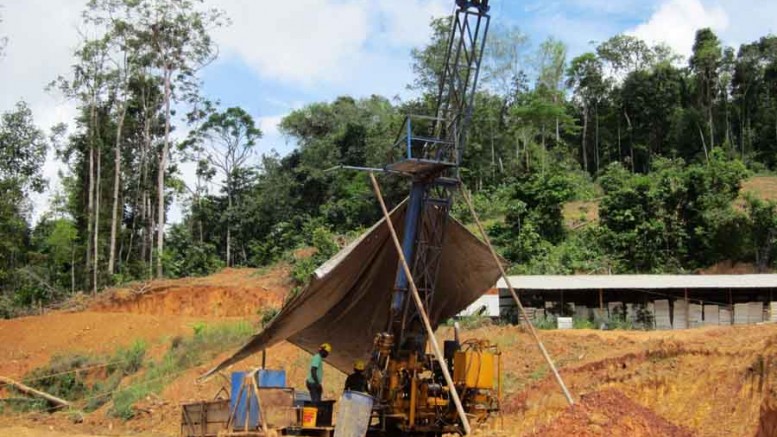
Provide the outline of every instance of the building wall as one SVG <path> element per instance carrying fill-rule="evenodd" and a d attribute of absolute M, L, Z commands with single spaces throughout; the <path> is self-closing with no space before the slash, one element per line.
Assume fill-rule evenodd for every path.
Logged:
<path fill-rule="evenodd" d="M 481 314 L 484 316 L 493 317 L 500 317 L 500 300 L 498 294 L 485 294 L 480 297 L 474 302 L 459 314 L 459 316 L 469 316 L 475 314 L 485 307 L 485 311 Z"/>

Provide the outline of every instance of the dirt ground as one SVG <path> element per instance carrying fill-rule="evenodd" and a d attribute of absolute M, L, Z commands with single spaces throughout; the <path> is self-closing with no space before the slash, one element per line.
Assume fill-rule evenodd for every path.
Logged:
<path fill-rule="evenodd" d="M 682 331 L 540 331 L 540 335 L 578 404 L 570 409 L 529 335 L 517 326 L 487 326 L 464 332 L 464 338 L 487 338 L 502 349 L 504 417 L 477 435 L 524 436 L 757 436 L 777 436 L 777 324 L 739 327 L 711 327 Z M 261 307 L 279 305 L 288 288 L 287 271 L 280 269 L 259 273 L 252 270 L 228 270 L 208 278 L 153 283 L 140 296 L 128 288 L 101 299 L 82 312 L 61 312 L 0 322 L 0 375 L 19 377 L 57 353 L 82 351 L 107 352 L 140 338 L 161 349 L 169 344 L 168 337 L 191 333 L 193 323 L 234 318 L 256 319 Z M 228 355 L 228 351 L 217 359 L 179 375 L 159 394 L 141 401 L 142 414 L 127 422 L 105 415 L 105 407 L 75 423 L 71 413 L 0 414 L 0 436 L 36 436 L 53 437 L 97 435 L 169 436 L 179 434 L 180 403 L 213 398 L 220 388 L 229 386 L 226 373 L 199 383 L 196 377 Z M 271 368 L 285 368 L 291 386 L 303 387 L 309 355 L 290 344 L 280 344 L 268 350 L 267 365 Z M 325 372 L 326 397 L 336 397 L 345 377 L 329 367 Z M 238 365 L 238 370 L 257 366 L 262 358 L 255 356 Z M 438 333 L 440 340 L 452 337 L 451 329 L 443 326 Z"/>
<path fill-rule="evenodd" d="M 254 269 L 227 269 L 205 278 L 192 278 L 158 281 L 148 284 L 139 283 L 104 295 L 90 307 L 95 311 L 158 315 L 163 316 L 230 317 L 255 317 L 259 309 L 266 307 L 280 307 L 288 290 L 288 268 L 282 266 L 264 271 Z M 138 295 L 138 291 L 144 292 Z"/>

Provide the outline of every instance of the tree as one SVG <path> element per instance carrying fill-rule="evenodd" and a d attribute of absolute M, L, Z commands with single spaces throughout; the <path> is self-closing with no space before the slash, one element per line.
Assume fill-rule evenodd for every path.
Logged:
<path fill-rule="evenodd" d="M 32 193 L 41 193 L 45 187 L 42 171 L 48 145 L 45 135 L 34 123 L 31 111 L 25 102 L 18 102 L 13 110 L 0 115 L 0 289 L 15 292 L 21 283 L 16 270 L 25 264 L 29 239 L 29 227 L 27 221 L 30 206 L 28 197 Z"/>
<path fill-rule="evenodd" d="M 598 45 L 596 49 L 598 57 L 608 64 L 611 73 L 617 77 L 622 78 L 635 71 L 643 70 L 648 68 L 655 63 L 656 56 L 655 52 L 643 41 L 636 37 L 629 35 L 619 34 Z"/>
<path fill-rule="evenodd" d="M 130 89 L 131 78 L 136 75 L 139 67 L 139 46 L 134 26 L 134 5 L 121 0 L 90 0 L 83 16 L 86 22 L 103 28 L 108 62 L 106 77 L 109 99 L 113 104 L 114 116 L 116 120 L 115 139 L 113 146 L 113 190 L 111 212 L 110 245 L 108 257 L 108 274 L 115 274 L 117 236 L 119 221 L 120 185 L 121 187 L 123 133 L 130 97 Z"/>
<path fill-rule="evenodd" d="M 573 197 L 573 187 L 566 171 L 559 167 L 545 173 L 536 173 L 519 178 L 510 188 L 510 200 L 503 225 L 499 224 L 491 229 L 490 233 L 494 235 L 496 244 L 504 248 L 504 255 L 513 262 L 524 263 L 545 253 L 552 245 L 560 243 L 566 235 L 563 223 L 562 205 Z"/>
<path fill-rule="evenodd" d="M 573 59 L 567 72 L 567 85 L 572 89 L 577 101 L 582 106 L 583 120 L 583 126 L 581 148 L 581 153 L 584 171 L 589 171 L 588 164 L 588 150 L 586 146 L 588 128 L 589 112 L 593 107 L 595 118 L 596 130 L 594 146 L 595 169 L 597 173 L 599 169 L 599 116 L 598 109 L 599 103 L 607 91 L 607 85 L 603 73 L 603 67 L 601 61 L 592 53 L 586 53 Z"/>
<path fill-rule="evenodd" d="M 408 85 L 408 88 L 420 91 L 431 96 L 436 96 L 443 72 L 445 58 L 451 26 L 451 21 L 450 17 L 433 19 L 430 24 L 432 35 L 430 43 L 423 48 L 414 48 L 411 50 L 412 66 L 413 72 L 415 77 L 413 83 Z"/>
<path fill-rule="evenodd" d="M 166 210 L 165 199 L 165 178 L 168 165 L 171 142 L 170 136 L 172 116 L 171 103 L 193 102 L 196 98 L 197 84 L 195 75 L 198 70 L 212 61 L 216 55 L 214 43 L 209 34 L 210 30 L 223 24 L 221 11 L 213 9 L 204 10 L 199 7 L 205 2 L 201 0 L 124 0 L 134 3 L 138 13 L 136 25 L 138 38 L 162 82 L 163 90 L 164 124 L 164 141 L 159 152 L 159 163 L 157 173 L 157 252 L 161 255 L 164 251 L 164 234 Z M 157 256 L 156 274 L 161 277 L 163 272 L 162 258 Z"/>
<path fill-rule="evenodd" d="M 107 52 L 106 40 L 104 36 L 93 39 L 84 39 L 75 52 L 77 63 L 73 66 L 72 79 L 60 77 L 51 85 L 58 85 L 59 89 L 67 96 L 80 102 L 83 108 L 88 141 L 88 164 L 87 222 L 85 267 L 87 271 L 92 270 L 92 292 L 96 293 L 97 289 L 98 257 L 98 249 L 99 235 L 98 228 L 100 211 L 95 206 L 99 188 L 96 182 L 101 176 L 99 170 L 95 173 L 95 161 L 100 159 L 101 135 L 98 131 L 98 126 L 101 122 L 98 111 L 103 102 L 107 76 L 105 71 Z"/>
<path fill-rule="evenodd" d="M 3 113 L 0 119 L 0 180 L 12 184 L 19 193 L 25 195 L 30 192 L 42 192 L 45 187 L 45 181 L 42 176 L 42 167 L 45 160 L 48 145 L 44 133 L 35 126 L 31 110 L 24 101 L 16 103 L 14 111 Z"/>
<path fill-rule="evenodd" d="M 741 162 L 728 159 L 719 148 L 710 153 L 709 163 L 686 164 L 683 160 L 656 159 L 651 174 L 636 174 L 628 172 L 618 163 L 611 164 L 599 180 L 605 193 L 598 212 L 603 230 L 602 241 L 607 251 L 626 271 L 655 272 L 690 270 L 707 266 L 725 259 L 733 260 L 742 259 L 746 255 L 745 244 L 746 227 L 742 217 L 731 205 L 739 193 L 741 182 L 747 173 Z"/>
<path fill-rule="evenodd" d="M 554 104 L 558 105 L 563 98 L 561 91 L 563 79 L 565 71 L 567 49 L 564 43 L 549 36 L 540 46 L 537 56 L 538 89 L 546 92 L 547 96 Z M 560 132 L 561 121 L 558 116 L 555 120 L 555 142 L 558 146 L 561 137 Z"/>
<path fill-rule="evenodd" d="M 764 201 L 752 195 L 745 196 L 748 221 L 750 230 L 749 241 L 753 255 L 754 260 L 759 272 L 765 272 L 774 261 L 777 254 L 777 203 L 770 201 Z"/>
<path fill-rule="evenodd" d="M 693 49 L 693 53 L 689 61 L 689 65 L 695 76 L 698 89 L 697 92 L 700 106 L 706 110 L 710 145 L 710 150 L 714 148 L 715 144 L 715 138 L 713 114 L 715 99 L 718 90 L 719 70 L 722 58 L 722 52 L 720 42 L 714 32 L 708 28 L 697 30 Z"/>
<path fill-rule="evenodd" d="M 516 27 L 509 27 L 495 26 L 490 29 L 482 66 L 483 83 L 502 95 L 509 94 L 513 86 L 513 82 L 521 73 L 522 50 L 526 47 L 529 40 L 527 36 Z"/>
<path fill-rule="evenodd" d="M 653 70 L 639 70 L 628 75 L 620 90 L 620 98 L 629 123 L 631 159 L 632 168 L 644 172 L 649 171 L 651 161 L 655 155 L 660 155 L 670 151 L 668 139 L 676 110 L 682 107 L 683 90 L 685 86 L 684 78 L 681 71 L 670 65 L 658 65 Z"/>
<path fill-rule="evenodd" d="M 223 187 L 227 197 L 226 224 L 226 266 L 232 266 L 232 250 L 231 241 L 233 206 L 236 184 L 242 174 L 247 170 L 247 166 L 257 140 L 261 138 L 262 132 L 255 124 L 253 119 L 244 109 L 237 107 L 230 107 L 223 112 L 211 114 L 196 132 L 197 140 L 205 149 L 205 156 L 208 162 L 219 171 L 224 180 Z"/>

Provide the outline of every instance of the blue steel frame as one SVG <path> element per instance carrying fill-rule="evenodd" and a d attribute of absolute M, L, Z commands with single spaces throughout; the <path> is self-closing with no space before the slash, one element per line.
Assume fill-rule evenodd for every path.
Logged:
<path fill-rule="evenodd" d="M 426 311 L 430 311 L 435 293 L 445 229 L 452 203 L 452 195 L 457 186 L 458 170 L 466 140 L 466 131 L 472 117 L 472 106 L 490 19 L 487 2 L 458 0 L 459 8 L 454 15 L 437 97 L 436 116 L 407 115 L 392 148 L 394 153 L 399 152 L 399 157 L 390 159 L 393 164 L 385 166 L 388 171 L 399 169 L 413 178 L 405 219 L 402 246 L 404 256 L 409 263 Z M 418 318 L 418 311 L 406 297 L 409 285 L 404 270 L 398 266 L 393 290 L 389 330 L 396 337 L 395 348 L 402 349 L 407 335 L 420 336 L 412 329 L 414 320 Z"/>

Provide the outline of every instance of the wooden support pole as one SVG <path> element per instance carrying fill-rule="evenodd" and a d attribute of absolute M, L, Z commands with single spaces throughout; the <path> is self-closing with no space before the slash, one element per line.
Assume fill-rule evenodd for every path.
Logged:
<path fill-rule="evenodd" d="M 370 178 L 377 198 L 379 202 L 388 228 L 396 249 L 401 265 L 408 280 L 412 296 L 425 327 L 431 343 L 435 357 L 441 368 L 444 377 L 450 389 L 450 393 L 461 421 L 464 428 L 464 435 L 471 435 L 471 428 L 469 422 L 447 366 L 444 360 L 444 356 L 435 336 L 433 329 L 427 315 L 409 267 L 407 261 L 404 256 L 401 244 L 398 238 L 385 203 L 379 186 L 374 174 L 370 171 Z"/>
<path fill-rule="evenodd" d="M 600 318 L 601 316 L 604 320 L 605 315 L 604 314 L 604 306 L 603 291 L 600 287 L 599 292 L 599 300 Z"/>
<path fill-rule="evenodd" d="M 257 382 L 257 370 L 253 370 L 250 374 L 251 381 L 248 383 L 252 385 L 251 386 L 255 395 L 258 413 L 258 420 L 261 420 L 261 424 L 263 433 L 265 437 L 269 436 L 268 432 L 268 428 L 266 418 L 266 411 L 263 410 L 258 387 Z"/>
<path fill-rule="evenodd" d="M 465 201 L 481 235 L 487 245 L 495 263 L 498 267 L 503 278 L 524 319 L 528 321 L 527 314 L 503 267 L 498 255 L 492 245 L 488 236 L 479 219 L 475 210 L 468 192 L 462 181 L 460 181 L 461 186 L 460 190 Z M 543 357 L 551 370 L 567 401 L 570 405 L 574 405 L 574 401 L 552 360 L 532 324 L 527 322 L 526 326 L 534 339 Z"/>
<path fill-rule="evenodd" d="M 63 399 L 35 389 L 28 386 L 22 383 L 9 378 L 0 376 L 0 383 L 12 386 L 23 393 L 42 398 L 60 407 L 69 407 L 70 403 Z"/>

